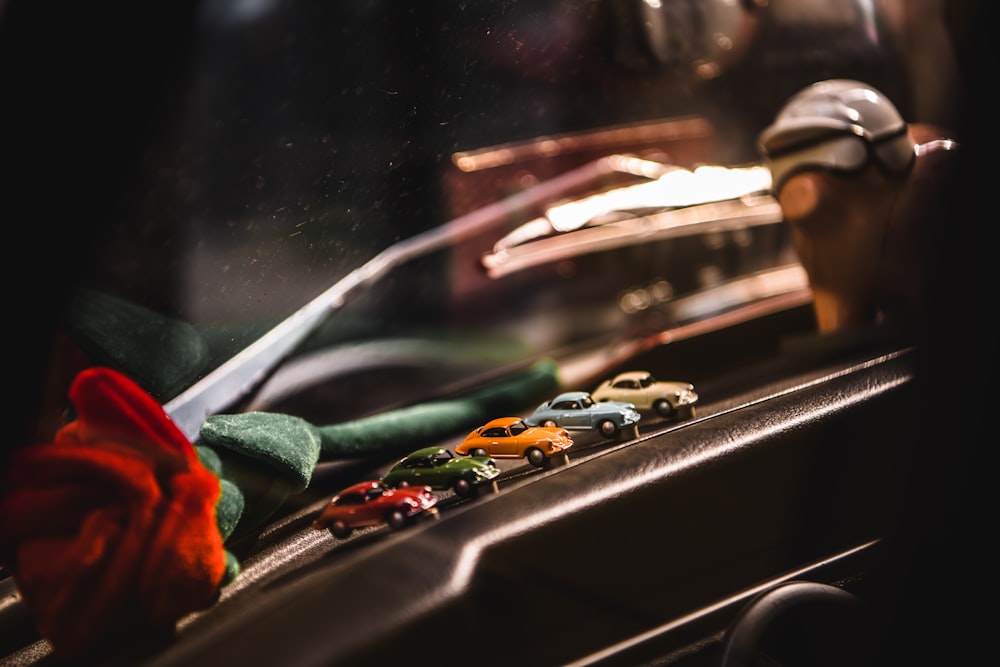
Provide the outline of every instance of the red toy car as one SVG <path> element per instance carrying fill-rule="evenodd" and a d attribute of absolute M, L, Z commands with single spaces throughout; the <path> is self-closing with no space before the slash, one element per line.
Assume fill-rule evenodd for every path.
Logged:
<path fill-rule="evenodd" d="M 393 489 L 375 479 L 350 486 L 335 495 L 313 522 L 313 527 L 317 529 L 328 529 L 337 538 L 345 538 L 356 528 L 385 524 L 394 530 L 405 527 L 421 516 L 438 516 L 437 500 L 429 486 L 415 486 Z"/>

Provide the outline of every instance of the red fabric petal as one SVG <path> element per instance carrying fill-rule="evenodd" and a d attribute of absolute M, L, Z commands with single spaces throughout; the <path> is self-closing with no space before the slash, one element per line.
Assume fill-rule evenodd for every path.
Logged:
<path fill-rule="evenodd" d="M 225 568 L 225 550 L 215 520 L 215 507 L 220 495 L 219 480 L 201 464 L 193 447 L 155 401 L 128 378 L 110 369 L 94 368 L 80 373 L 69 392 L 78 416 L 56 434 L 54 442 L 15 450 L 4 478 L 7 490 L 0 502 L 0 559 L 9 566 L 43 636 L 50 640 L 56 653 L 73 658 L 87 653 L 116 632 L 169 627 L 185 614 L 207 607 L 216 599 Z"/>
<path fill-rule="evenodd" d="M 189 441 L 164 412 L 161 405 L 127 377 L 110 369 L 97 367 L 81 372 L 71 387 L 69 396 L 79 415 L 74 429 L 78 431 L 75 435 L 83 442 L 107 440 L 111 436 L 124 443 L 167 461 L 166 455 L 177 457 L 181 461 L 189 463 L 197 458 Z"/>
<path fill-rule="evenodd" d="M 216 591 L 201 584 L 207 568 L 215 563 L 213 555 L 223 549 L 221 536 L 217 530 L 209 532 L 197 528 L 207 523 L 215 524 L 214 502 L 210 507 L 203 502 L 205 497 L 219 498 L 221 490 L 218 480 L 213 476 L 189 474 L 175 476 L 172 482 L 176 487 L 160 518 L 156 531 L 151 537 L 150 556 L 143 565 L 139 586 L 140 594 L 148 607 L 151 618 L 158 623 L 170 622 L 192 609 L 182 607 L 194 604 L 199 607 L 208 606 L 215 599 Z M 210 571 L 211 576 L 221 578 L 224 573 Z"/>

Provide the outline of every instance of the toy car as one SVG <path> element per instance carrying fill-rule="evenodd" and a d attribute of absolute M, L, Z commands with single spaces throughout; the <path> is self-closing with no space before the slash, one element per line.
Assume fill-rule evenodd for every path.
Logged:
<path fill-rule="evenodd" d="M 627 371 L 603 382 L 591 393 L 594 400 L 601 402 L 608 400 L 633 403 L 638 410 L 651 410 L 662 417 L 670 419 L 684 419 L 694 415 L 694 407 L 699 397 L 691 383 L 675 381 L 658 381 L 647 371 Z"/>
<path fill-rule="evenodd" d="M 481 456 L 490 456 L 498 458 L 524 458 L 534 467 L 542 467 L 551 462 L 552 457 L 563 454 L 574 444 L 566 429 L 559 428 L 531 426 L 519 417 L 502 417 L 490 421 L 469 433 L 463 441 L 455 448 L 455 452 L 462 455 Z"/>
<path fill-rule="evenodd" d="M 442 489 L 451 488 L 459 497 L 472 497 L 480 487 L 491 484 L 500 473 L 500 469 L 492 458 L 485 456 L 469 456 L 457 457 L 449 449 L 433 446 L 416 450 L 398 461 L 380 480 L 390 487 L 398 488 L 416 484 L 429 486 L 433 489 Z"/>
<path fill-rule="evenodd" d="M 437 500 L 429 486 L 415 486 L 393 489 L 378 480 L 370 480 L 347 487 L 334 496 L 311 525 L 317 529 L 328 529 L 337 538 L 345 538 L 356 528 L 385 524 L 394 530 L 403 528 L 423 516 L 438 516 Z"/>
<path fill-rule="evenodd" d="M 618 437 L 624 429 L 638 423 L 640 415 L 633 404 L 615 401 L 598 402 L 587 392 L 581 391 L 563 392 L 551 400 L 543 403 L 525 420 L 529 425 L 554 426 L 572 430 L 595 430 L 605 437 L 614 438 Z"/>

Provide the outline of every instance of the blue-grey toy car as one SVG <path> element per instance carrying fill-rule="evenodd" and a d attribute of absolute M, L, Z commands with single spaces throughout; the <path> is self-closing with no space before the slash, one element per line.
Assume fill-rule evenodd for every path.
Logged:
<path fill-rule="evenodd" d="M 617 438 L 623 430 L 637 424 L 641 416 L 633 404 L 615 401 L 595 401 L 589 392 L 581 391 L 571 391 L 562 393 L 538 406 L 524 421 L 531 426 L 556 426 L 571 430 L 593 430 L 608 438 Z"/>

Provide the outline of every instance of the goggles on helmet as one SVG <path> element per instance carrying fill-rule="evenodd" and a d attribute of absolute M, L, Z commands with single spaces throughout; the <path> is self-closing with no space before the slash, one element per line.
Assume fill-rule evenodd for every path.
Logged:
<path fill-rule="evenodd" d="M 771 192 L 777 194 L 788 178 L 802 171 L 820 170 L 847 175 L 860 172 L 873 161 L 888 173 L 900 173 L 900 151 L 913 151 L 904 125 L 898 130 L 873 140 L 864 134 L 841 131 L 823 133 L 808 140 L 784 147 L 767 156 L 767 162 L 772 178 Z M 910 160 L 906 160 L 905 165 L 909 166 Z"/>

